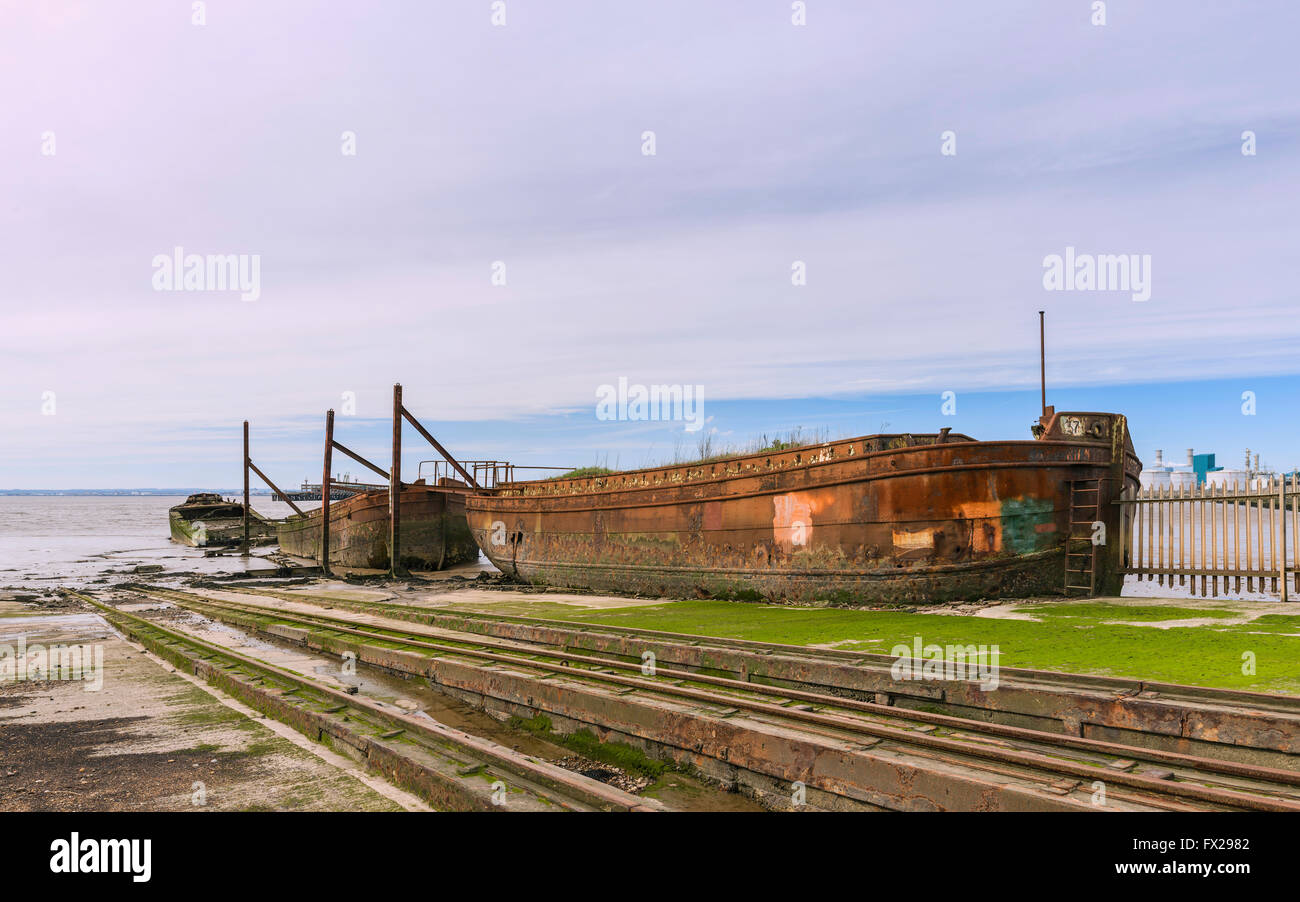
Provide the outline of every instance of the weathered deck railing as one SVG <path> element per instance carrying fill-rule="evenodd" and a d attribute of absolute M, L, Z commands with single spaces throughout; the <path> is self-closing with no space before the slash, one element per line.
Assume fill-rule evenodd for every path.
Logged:
<path fill-rule="evenodd" d="M 573 467 L 522 465 L 515 464 L 505 461 L 473 461 L 472 473 L 484 488 L 492 488 L 516 482 L 520 471 L 542 471 L 563 473 L 573 471 Z M 542 478 L 537 476 L 529 476 L 530 479 Z"/>
<path fill-rule="evenodd" d="M 1288 600 L 1289 580 L 1295 580 L 1294 591 L 1300 595 L 1300 486 L 1294 473 L 1288 481 L 1279 478 L 1259 479 L 1246 486 L 1211 485 L 1150 487 L 1136 491 L 1126 490 L 1118 503 L 1124 506 L 1122 545 L 1122 572 L 1164 585 L 1189 585 L 1194 595 L 1200 577 L 1199 594 L 1219 596 L 1221 578 L 1223 592 L 1241 593 L 1244 579 L 1246 593 L 1260 592 L 1278 594 L 1282 601 Z"/>
<path fill-rule="evenodd" d="M 460 460 L 458 463 L 470 472 L 477 484 L 482 488 L 493 488 L 498 481 L 502 482 L 511 481 L 507 477 L 513 473 L 513 465 L 507 462 L 492 460 Z M 442 485 L 444 479 L 458 479 L 459 474 L 446 460 L 434 459 L 419 461 L 418 478 L 423 479 L 430 485 Z M 426 466 L 431 470 L 426 476 Z"/>

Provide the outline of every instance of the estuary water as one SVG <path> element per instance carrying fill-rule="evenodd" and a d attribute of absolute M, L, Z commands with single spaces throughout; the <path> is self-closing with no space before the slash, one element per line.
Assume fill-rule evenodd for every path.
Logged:
<path fill-rule="evenodd" d="M 14 496 L 0 495 L 0 589 L 48 589 L 59 585 L 88 586 L 109 584 L 132 578 L 138 566 L 160 565 L 166 572 L 217 575 L 273 566 L 261 558 L 278 550 L 274 545 L 255 548 L 248 559 L 229 549 L 199 549 L 171 542 L 167 509 L 184 501 L 184 496 Z M 1124 596 L 1189 597 L 1189 588 L 1129 577 L 1125 578 Z M 265 516 L 282 519 L 293 511 L 286 503 L 270 501 L 268 496 L 253 496 L 253 508 Z M 1243 593 L 1236 596 L 1266 600 L 1277 598 L 1261 592 Z M 297 502 L 305 511 L 319 506 L 319 502 Z"/>
<path fill-rule="evenodd" d="M 139 496 L 5 496 L 0 496 L 0 588 L 46 589 L 60 585 L 79 586 L 118 582 L 131 576 L 137 566 L 160 565 L 168 572 L 219 574 L 271 566 L 258 558 L 276 550 L 274 545 L 255 548 L 249 559 L 223 548 L 221 556 L 206 556 L 211 549 L 192 548 L 170 541 L 168 509 L 184 501 L 184 496 L 143 495 Z M 281 518 L 292 512 L 287 504 L 271 502 L 267 496 L 253 497 L 253 508 L 266 517 Z M 299 506 L 307 509 L 320 503 L 300 502 Z"/>

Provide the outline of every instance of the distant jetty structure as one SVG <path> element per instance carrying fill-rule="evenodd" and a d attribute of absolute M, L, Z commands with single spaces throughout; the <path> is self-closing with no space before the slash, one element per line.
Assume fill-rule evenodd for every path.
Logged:
<path fill-rule="evenodd" d="M 345 474 L 341 480 L 335 480 L 331 482 L 331 500 L 343 500 L 361 492 L 374 491 L 387 491 L 388 486 L 381 484 L 371 484 L 350 481 L 349 474 Z M 295 491 L 290 490 L 283 495 L 274 491 L 272 500 L 279 501 L 289 500 L 296 501 L 321 501 L 321 485 L 317 483 L 311 483 L 304 480 L 299 490 Z"/>

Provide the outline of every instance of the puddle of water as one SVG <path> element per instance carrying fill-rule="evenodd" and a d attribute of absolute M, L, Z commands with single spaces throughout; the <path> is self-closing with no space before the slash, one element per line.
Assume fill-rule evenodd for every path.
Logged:
<path fill-rule="evenodd" d="M 88 628 L 98 632 L 107 628 L 106 622 L 96 614 L 59 614 L 6 617 L 0 620 L 0 634 L 27 632 L 33 628 L 45 631 L 55 628 Z"/>

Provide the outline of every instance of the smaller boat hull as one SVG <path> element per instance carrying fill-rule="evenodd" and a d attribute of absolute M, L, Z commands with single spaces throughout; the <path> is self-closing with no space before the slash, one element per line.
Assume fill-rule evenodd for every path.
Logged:
<path fill-rule="evenodd" d="M 193 547 L 229 547 L 241 544 L 244 537 L 242 504 L 224 501 L 219 495 L 205 493 L 190 496 L 184 504 L 169 509 L 169 523 L 171 540 Z M 251 510 L 249 529 L 250 544 L 266 544 L 276 541 L 276 523 Z"/>
<path fill-rule="evenodd" d="M 414 485 L 402 488 L 401 496 L 401 546 L 398 564 L 409 570 L 437 570 L 478 559 L 478 547 L 466 522 L 464 502 L 466 491 L 454 487 Z M 359 494 L 330 504 L 330 565 L 350 568 L 389 569 L 389 499 L 386 491 L 373 491 Z M 319 561 L 321 539 L 321 517 L 319 508 L 301 516 L 295 516 L 281 522 L 277 531 L 282 552 Z"/>

